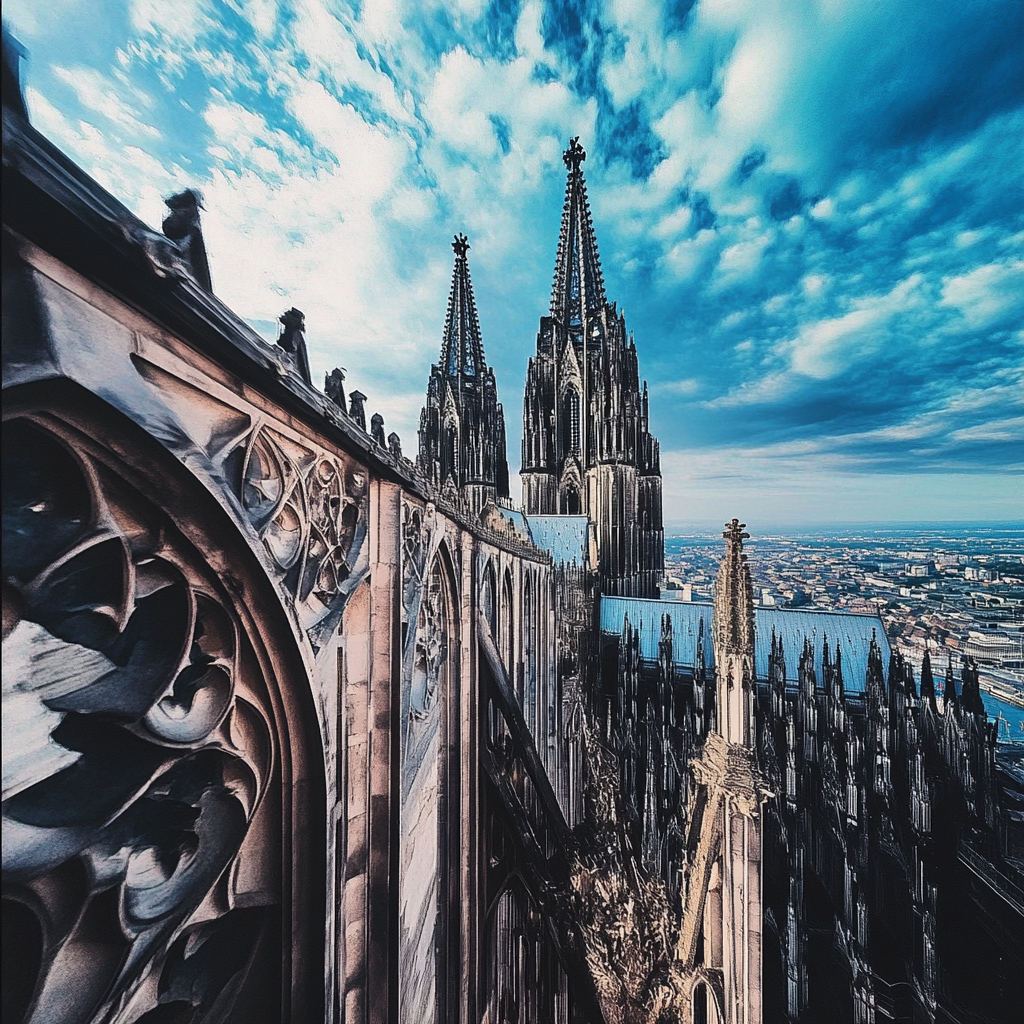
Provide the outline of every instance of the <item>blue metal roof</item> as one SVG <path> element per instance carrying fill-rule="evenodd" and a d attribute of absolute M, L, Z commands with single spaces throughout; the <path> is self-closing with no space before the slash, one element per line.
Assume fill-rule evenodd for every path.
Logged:
<path fill-rule="evenodd" d="M 589 518 L 584 515 L 564 516 L 542 515 L 530 515 L 527 520 L 535 545 L 550 551 L 556 564 L 571 564 L 585 567 L 588 563 L 588 540 Z"/>
<path fill-rule="evenodd" d="M 890 647 L 881 619 L 872 615 L 757 607 L 755 611 L 755 671 L 759 679 L 767 678 L 772 630 L 782 640 L 788 680 L 794 683 L 805 636 L 813 643 L 818 681 L 822 680 L 822 639 L 827 636 L 830 653 L 834 656 L 837 640 L 841 649 L 844 687 L 848 692 L 861 692 L 864 688 L 870 642 L 873 632 L 881 651 L 883 666 L 888 667 Z M 620 636 L 626 615 L 635 629 L 639 629 L 641 657 L 652 661 L 657 659 L 662 615 L 669 614 L 673 629 L 673 662 L 690 670 L 695 660 L 697 638 L 701 620 L 704 625 L 706 663 L 710 669 L 714 661 L 712 634 L 713 605 L 708 602 L 683 602 L 602 596 L 600 603 L 600 629 Z"/>

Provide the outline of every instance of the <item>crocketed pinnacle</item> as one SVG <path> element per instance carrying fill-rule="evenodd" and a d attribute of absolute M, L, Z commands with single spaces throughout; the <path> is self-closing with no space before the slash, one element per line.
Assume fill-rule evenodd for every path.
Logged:
<path fill-rule="evenodd" d="M 569 327 L 581 327 L 588 315 L 602 308 L 606 301 L 602 273 L 581 164 L 586 159 L 586 154 L 577 137 L 570 140 L 569 146 L 563 155 L 568 174 L 556 262 L 551 302 L 551 315 Z"/>
<path fill-rule="evenodd" d="M 455 255 L 455 261 L 441 349 L 440 366 L 442 373 L 448 377 L 456 377 L 460 374 L 471 377 L 481 376 L 486 366 L 479 323 L 468 266 L 467 253 L 470 247 L 465 235 L 457 233 L 452 244 Z"/>
<path fill-rule="evenodd" d="M 743 549 L 743 540 L 749 538 L 744 525 L 735 518 L 727 524 L 723 535 L 726 541 L 726 550 L 720 565 L 716 582 L 714 618 L 717 642 L 725 652 L 754 653 L 754 625 L 752 585 L 749 568 Z"/>

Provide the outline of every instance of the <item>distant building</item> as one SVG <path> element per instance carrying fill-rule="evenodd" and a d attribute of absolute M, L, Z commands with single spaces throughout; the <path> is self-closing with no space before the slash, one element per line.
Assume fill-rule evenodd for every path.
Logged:
<path fill-rule="evenodd" d="M 989 630 L 982 631 L 970 630 L 964 648 L 964 653 L 980 663 L 1010 668 L 1022 667 L 1024 663 L 1024 642 L 1019 635 L 1011 635 L 1003 631 Z"/>
<path fill-rule="evenodd" d="M 966 580 L 977 581 L 990 581 L 996 578 L 995 574 L 992 570 L 976 565 L 967 565 L 964 570 L 964 576 Z"/>

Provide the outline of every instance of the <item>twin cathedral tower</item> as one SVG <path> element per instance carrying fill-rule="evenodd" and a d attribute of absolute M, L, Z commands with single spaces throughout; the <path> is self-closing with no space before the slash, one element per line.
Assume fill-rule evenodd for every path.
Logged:
<path fill-rule="evenodd" d="M 615 304 L 607 301 L 583 173 L 584 149 L 574 137 L 562 157 L 568 172 L 549 314 L 541 318 L 535 355 L 529 361 L 525 386 L 521 477 L 523 511 L 526 515 L 588 518 L 602 593 L 631 597 L 655 597 L 665 564 L 659 443 L 649 430 L 648 384 L 640 382 L 636 347 Z M 504 417 L 492 369 L 486 363 L 467 259 L 469 243 L 463 234 L 454 240 L 455 261 L 439 362 L 432 367 L 419 430 L 419 471 L 442 492 L 468 506 L 474 514 L 510 496 Z"/>

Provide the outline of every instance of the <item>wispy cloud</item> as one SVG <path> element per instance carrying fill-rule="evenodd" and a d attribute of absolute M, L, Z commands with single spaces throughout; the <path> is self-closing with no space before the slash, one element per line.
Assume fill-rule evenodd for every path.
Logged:
<path fill-rule="evenodd" d="M 175 4 L 146 0 L 96 5 L 67 1 L 48 19 L 28 0 L 12 0 L 4 11 L 31 50 L 29 104 L 37 124 L 152 224 L 161 218 L 160 195 L 190 184 L 207 194 L 205 221 L 217 292 L 246 318 L 270 323 L 289 304 L 305 309 L 316 372 L 341 364 L 413 448 L 421 392 L 439 344 L 454 230 L 467 230 L 486 349 L 496 369 L 515 464 L 524 367 L 547 303 L 563 184 L 560 155 L 567 136 L 581 134 L 590 155 L 585 165 L 610 297 L 625 308 L 652 391 L 652 418 L 670 469 L 700 464 L 709 497 L 782 474 L 793 504 L 849 478 L 890 507 L 874 479 L 962 479 L 995 502 L 1018 485 L 1024 332 L 1024 178 L 1018 154 L 1024 131 L 1024 68 L 1015 42 L 1024 35 L 1024 8 L 1015 0 L 978 5 L 765 3 L 730 0 L 651 4 L 527 0 L 331 5 L 310 0 Z M 670 520 L 695 497 L 666 488 Z M 889 488 L 915 516 L 909 485 Z"/>

